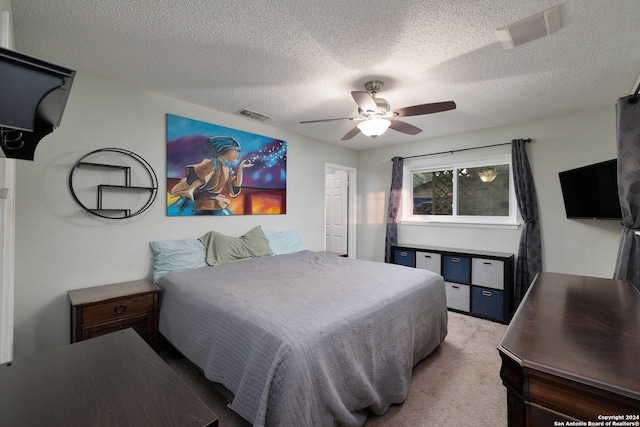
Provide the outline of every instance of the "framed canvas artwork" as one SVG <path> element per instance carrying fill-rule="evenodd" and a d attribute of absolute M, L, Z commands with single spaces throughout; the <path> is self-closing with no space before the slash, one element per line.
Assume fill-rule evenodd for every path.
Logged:
<path fill-rule="evenodd" d="M 286 214 L 286 180 L 287 142 L 280 140 L 174 115 L 166 114 L 167 167 L 167 216 Z"/>

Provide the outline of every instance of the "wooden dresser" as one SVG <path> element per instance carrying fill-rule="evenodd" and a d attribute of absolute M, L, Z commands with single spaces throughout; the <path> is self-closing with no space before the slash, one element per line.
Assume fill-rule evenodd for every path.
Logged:
<path fill-rule="evenodd" d="M 68 292 L 71 308 L 71 342 L 73 343 L 131 327 L 157 351 L 158 333 L 158 299 L 160 288 L 146 280 L 133 281 L 73 290 Z"/>
<path fill-rule="evenodd" d="M 539 273 L 512 320 L 498 348 L 502 360 L 501 377 L 507 389 L 508 426 L 536 426 L 586 425 L 591 422 L 607 425 L 606 421 L 640 423 L 640 293 L 626 281 L 553 273 Z M 579 421 L 585 424 L 571 424 L 567 421 Z"/>
<path fill-rule="evenodd" d="M 218 425 L 217 417 L 168 365 L 130 328 L 92 339 L 60 347 L 26 358 L 0 365 L 0 425 L 8 427 L 57 426 L 108 426 L 131 427 L 147 426 L 180 427 L 214 427 Z"/>

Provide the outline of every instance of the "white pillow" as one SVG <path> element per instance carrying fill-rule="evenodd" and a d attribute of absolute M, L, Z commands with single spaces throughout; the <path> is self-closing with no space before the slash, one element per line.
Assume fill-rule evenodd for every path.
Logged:
<path fill-rule="evenodd" d="M 268 240 L 269 245 L 274 254 L 274 255 L 289 254 L 304 250 L 308 250 L 308 248 L 302 243 L 297 231 L 295 230 L 276 231 L 263 229 L 265 236 Z"/>
<path fill-rule="evenodd" d="M 206 259 L 206 248 L 198 239 L 184 239 L 182 240 L 163 240 L 149 242 L 154 255 L 154 261 L 153 282 L 157 283 L 162 276 L 170 272 L 207 266 Z"/>

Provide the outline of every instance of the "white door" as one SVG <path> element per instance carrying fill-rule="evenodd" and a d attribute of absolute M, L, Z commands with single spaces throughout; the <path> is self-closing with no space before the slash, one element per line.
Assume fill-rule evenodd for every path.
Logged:
<path fill-rule="evenodd" d="M 347 254 L 348 233 L 349 179 L 349 173 L 344 170 L 339 170 L 327 169 L 325 177 L 325 250 L 340 253 Z"/>

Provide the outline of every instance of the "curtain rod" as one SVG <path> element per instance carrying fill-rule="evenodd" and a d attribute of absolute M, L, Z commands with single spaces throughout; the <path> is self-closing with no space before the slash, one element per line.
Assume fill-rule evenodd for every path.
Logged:
<path fill-rule="evenodd" d="M 436 155 L 443 154 L 448 154 L 446 153 L 452 154 L 455 152 L 459 152 L 478 149 L 485 148 L 507 145 L 511 145 L 511 141 L 507 143 L 502 143 L 490 145 L 460 149 L 444 151 L 440 152 L 425 154 L 402 157 L 399 158 L 406 159 Z M 523 139 L 525 143 L 532 142 L 532 138 Z"/>

